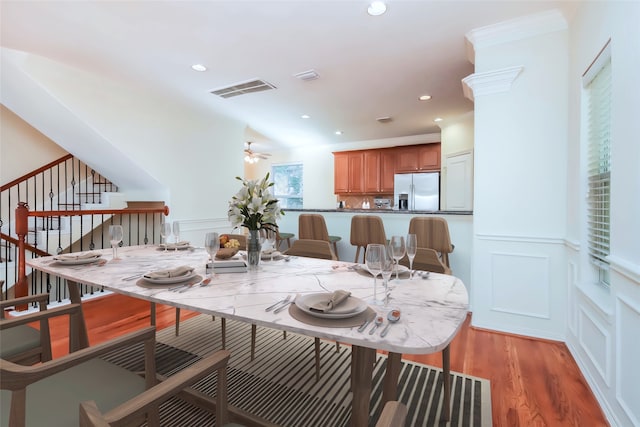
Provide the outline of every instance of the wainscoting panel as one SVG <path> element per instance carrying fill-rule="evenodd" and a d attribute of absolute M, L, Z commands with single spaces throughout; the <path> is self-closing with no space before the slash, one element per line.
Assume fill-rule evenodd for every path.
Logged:
<path fill-rule="evenodd" d="M 611 342 L 610 334 L 606 327 L 600 324 L 596 316 L 583 306 L 579 308 L 578 327 L 578 336 L 580 345 L 597 371 L 601 378 L 607 386 L 611 385 L 610 369 L 611 363 Z"/>
<path fill-rule="evenodd" d="M 638 340 L 640 328 L 640 306 L 624 297 L 618 296 L 616 303 L 617 308 L 616 327 L 616 334 L 619 338 L 616 343 L 616 399 L 634 425 L 640 425 L 640 370 L 639 366 L 640 358 L 640 340 Z"/>
<path fill-rule="evenodd" d="M 204 237 L 207 232 L 231 233 L 231 226 L 227 218 L 218 218 L 214 219 L 192 220 L 179 220 L 181 232 L 180 239 L 190 241 L 192 245 L 202 247 L 204 244 Z"/>
<path fill-rule="evenodd" d="M 576 335 L 578 312 L 575 297 L 575 288 L 578 282 L 578 271 L 577 266 L 574 261 L 569 261 L 567 267 L 567 288 L 568 292 L 567 309 L 568 316 L 567 314 L 568 327 L 572 334 Z"/>
<path fill-rule="evenodd" d="M 492 310 L 513 314 L 546 319 L 550 318 L 550 304 L 549 257 L 545 256 L 510 253 L 500 253 L 494 252 L 491 256 L 492 280 Z"/>

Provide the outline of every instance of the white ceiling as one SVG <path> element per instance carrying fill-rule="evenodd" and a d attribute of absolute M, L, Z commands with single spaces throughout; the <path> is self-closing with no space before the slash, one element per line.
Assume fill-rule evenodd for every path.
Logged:
<path fill-rule="evenodd" d="M 433 118 L 442 117 L 446 122 L 473 110 L 473 103 L 463 96 L 461 79 L 474 72 L 466 54 L 465 35 L 470 30 L 556 7 L 568 14 L 576 3 L 551 1 L 417 1 L 389 0 L 387 13 L 376 18 L 366 14 L 367 1 L 142 1 L 2 1 L 0 43 L 4 47 L 33 53 L 129 84 L 153 90 L 238 119 L 266 137 L 252 146 L 257 151 L 275 150 L 280 147 L 357 141 L 426 134 L 440 131 Z M 278 89 L 225 99 L 209 94 L 211 90 L 257 78 L 269 82 Z M 305 83 L 292 75 L 313 68 L 321 77 Z M 197 73 L 189 67 L 197 62 L 206 65 L 209 71 Z M 376 117 L 392 116 L 391 123 L 379 124 Z M 426 93 L 433 96 L 432 101 L 420 102 L 418 96 Z M 334 134 L 337 128 L 345 133 L 340 136 Z M 302 114 L 309 114 L 311 119 L 301 119 Z"/>

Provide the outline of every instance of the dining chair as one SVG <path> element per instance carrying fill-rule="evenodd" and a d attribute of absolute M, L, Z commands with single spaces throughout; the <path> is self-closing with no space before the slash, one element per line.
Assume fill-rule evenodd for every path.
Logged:
<path fill-rule="evenodd" d="M 354 262 L 358 263 L 360 250 L 362 247 L 363 251 L 363 264 L 366 257 L 366 248 L 368 244 L 374 243 L 386 245 L 387 243 L 386 235 L 383 222 L 380 216 L 372 215 L 354 215 L 351 220 L 350 241 L 351 245 L 356 246 L 356 253 Z"/>
<path fill-rule="evenodd" d="M 434 249 L 438 254 L 447 268 L 451 268 L 449 260 L 449 253 L 453 252 L 454 246 L 451 242 L 447 221 L 444 218 L 431 216 L 418 216 L 411 219 L 409 225 L 409 234 L 416 234 L 418 247 Z"/>
<path fill-rule="evenodd" d="M 33 295 L 0 301 L 0 358 L 20 365 L 30 365 L 51 360 L 52 354 L 49 322 L 50 318 L 67 315 L 72 316 L 82 316 L 80 304 L 74 304 L 48 309 L 49 294 L 42 293 Z M 10 307 L 17 307 L 38 302 L 39 311 L 9 318 L 5 317 L 5 310 Z M 69 320 L 69 338 L 70 351 L 77 349 L 73 347 L 79 341 L 71 339 L 72 334 L 78 332 L 73 329 L 77 324 Z M 34 322 L 39 322 L 39 330 L 30 326 Z"/>
<path fill-rule="evenodd" d="M 326 241 L 333 245 L 335 255 L 339 258 L 337 244 L 341 240 L 340 236 L 329 235 L 325 220 L 323 216 L 319 214 L 300 214 L 298 218 L 298 239 L 321 240 Z"/>
<path fill-rule="evenodd" d="M 402 403 L 398 401 L 388 401 L 384 406 L 381 415 L 377 422 L 375 427 L 397 427 L 405 425 L 408 411 L 407 407 Z"/>
<path fill-rule="evenodd" d="M 451 269 L 445 265 L 435 249 L 418 247 L 415 256 L 412 267 L 415 270 L 428 271 L 445 274 L 452 275 Z M 398 262 L 402 265 L 409 267 L 409 260 L 406 255 Z"/>
<path fill-rule="evenodd" d="M 208 356 L 159 383 L 156 377 L 155 342 L 155 327 L 149 327 L 94 346 L 79 350 L 35 366 L 22 366 L 0 358 L 0 377 L 2 408 L 1 425 L 22 426 L 35 426 L 52 425 L 52 419 L 57 425 L 72 426 L 140 425 L 146 419 L 148 425 L 160 425 L 159 408 L 161 403 L 181 393 L 203 378 L 215 372 L 217 376 L 216 397 L 212 398 L 200 394 L 203 404 L 215 405 L 217 425 L 225 425 L 229 420 L 227 396 L 227 365 L 230 355 L 228 351 L 222 350 Z M 144 378 L 136 373 L 111 363 L 100 357 L 110 352 L 135 345 L 144 345 Z"/>
<path fill-rule="evenodd" d="M 307 257 L 333 260 L 337 260 L 337 257 L 333 251 L 331 246 L 328 241 L 307 239 L 299 239 L 294 241 L 291 247 L 287 250 L 283 252 L 285 255 Z"/>
<path fill-rule="evenodd" d="M 292 233 L 283 232 L 281 233 L 278 228 L 277 230 L 276 228 L 276 249 L 279 251 L 281 246 L 282 242 L 286 242 L 288 248 L 292 247 L 291 246 L 291 240 L 294 236 L 294 234 Z"/>

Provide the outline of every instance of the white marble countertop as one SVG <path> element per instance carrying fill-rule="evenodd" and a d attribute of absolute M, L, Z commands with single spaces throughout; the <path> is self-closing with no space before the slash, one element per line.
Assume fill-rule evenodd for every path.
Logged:
<path fill-rule="evenodd" d="M 289 261 L 261 261 L 257 272 L 215 274 L 210 284 L 204 287 L 195 286 L 182 293 L 171 291 L 166 288 L 152 288 L 137 286 L 137 279 L 125 281 L 124 278 L 156 270 L 187 265 L 194 267 L 197 273 L 204 276 L 208 254 L 202 249 L 163 252 L 155 246 L 119 247 L 118 254 L 121 260 L 111 261 L 111 249 L 100 251 L 107 263 L 72 266 L 61 265 L 48 256 L 27 261 L 28 266 L 79 283 L 104 287 L 115 292 L 150 301 L 311 336 L 330 339 L 359 346 L 407 354 L 427 354 L 443 350 L 451 341 L 465 320 L 468 310 L 468 293 L 462 281 L 455 277 L 431 273 L 427 280 L 417 276 L 411 279 L 401 277 L 390 282 L 390 297 L 387 306 L 369 305 L 386 319 L 387 311 L 398 308 L 402 313 L 401 320 L 392 326 L 384 339 L 377 333 L 370 335 L 367 330 L 363 333 L 357 331 L 357 327 L 335 328 L 310 325 L 292 318 L 287 309 L 277 314 L 266 312 L 265 308 L 289 295 L 329 292 L 341 289 L 350 291 L 352 295 L 366 301 L 371 300 L 373 293 L 373 279 L 348 267 L 353 263 L 297 257 L 291 257 Z"/>

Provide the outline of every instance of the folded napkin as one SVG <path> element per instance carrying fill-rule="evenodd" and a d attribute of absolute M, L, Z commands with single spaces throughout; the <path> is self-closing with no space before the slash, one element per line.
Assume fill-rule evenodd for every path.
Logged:
<path fill-rule="evenodd" d="M 350 292 L 342 290 L 338 290 L 329 295 L 326 299 L 318 301 L 313 305 L 309 307 L 309 310 L 316 312 L 321 312 L 325 313 L 329 312 L 338 306 L 349 298 L 351 294 Z"/>
<path fill-rule="evenodd" d="M 71 261 L 98 258 L 101 256 L 100 253 L 92 252 L 88 252 L 86 253 L 79 253 L 63 254 L 55 256 L 54 259 L 56 260 Z"/>
<path fill-rule="evenodd" d="M 166 246 L 168 248 L 174 248 L 187 247 L 191 244 L 190 243 L 189 241 L 181 241 L 179 242 L 167 244 L 163 245 Z"/>
<path fill-rule="evenodd" d="M 187 276 L 191 274 L 194 270 L 194 268 L 189 266 L 181 266 L 173 269 L 159 270 L 145 274 L 144 277 L 146 278 L 155 279 L 170 278 L 174 277 Z"/>

